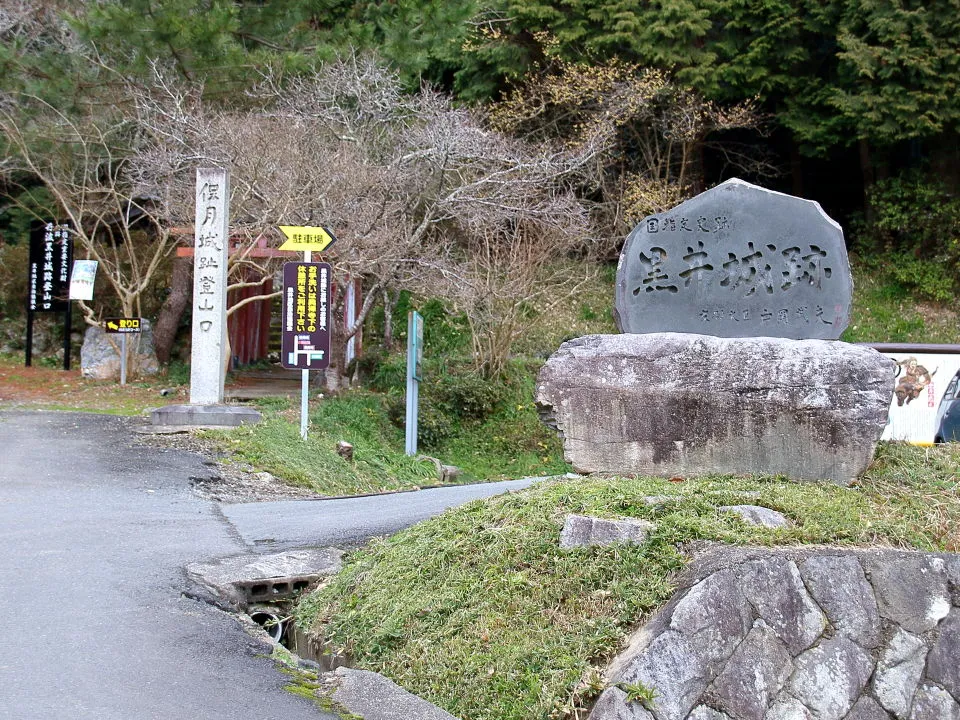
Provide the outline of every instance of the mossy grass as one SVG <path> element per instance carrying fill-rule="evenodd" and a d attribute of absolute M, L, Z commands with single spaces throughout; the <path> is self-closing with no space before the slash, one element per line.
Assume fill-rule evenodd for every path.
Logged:
<path fill-rule="evenodd" d="M 335 713 L 340 720 L 363 720 L 358 716 L 351 713 L 332 700 L 332 685 L 321 682 L 317 672 L 299 666 L 296 657 L 282 645 L 274 645 L 270 658 L 275 662 L 280 672 L 284 674 L 288 680 L 284 688 L 289 693 L 306 699 L 316 705 L 318 709 L 330 713 Z"/>
<path fill-rule="evenodd" d="M 217 442 L 230 461 L 247 463 L 272 473 L 293 485 L 309 488 L 323 495 L 337 496 L 401 490 L 436 484 L 438 480 L 434 464 L 404 455 L 403 433 L 392 425 L 386 417 L 382 398 L 375 394 L 363 392 L 351 392 L 340 398 L 326 399 L 311 406 L 309 435 L 305 441 L 300 437 L 299 406 L 293 408 L 290 400 L 270 399 L 259 404 L 264 416 L 263 422 L 227 431 L 207 431 L 203 435 Z M 353 461 L 337 455 L 336 446 L 341 439 L 354 445 Z"/>
<path fill-rule="evenodd" d="M 396 395 L 352 389 L 337 396 L 311 402 L 308 440 L 302 441 L 299 430 L 300 406 L 287 398 L 270 398 L 257 403 L 265 418 L 261 423 L 226 431 L 208 431 L 203 434 L 217 443 L 233 461 L 249 464 L 268 471 L 288 482 L 327 495 L 347 495 L 400 490 L 439 484 L 435 463 L 405 456 L 403 426 L 396 423 Z M 509 377 L 475 386 L 476 378 L 465 383 L 480 400 L 488 387 L 496 397 L 473 416 L 460 416 L 447 407 L 448 423 L 438 441 L 431 444 L 421 443 L 418 454 L 434 457 L 462 471 L 453 482 L 462 483 L 531 476 L 557 475 L 569 471 L 558 436 L 540 422 L 532 397 L 537 363 L 516 362 Z M 354 445 L 353 461 L 348 461 L 336 454 L 336 444 L 341 439 Z M 455 376 L 447 383 L 457 389 Z"/>
<path fill-rule="evenodd" d="M 960 445 L 927 448 L 884 443 L 871 470 L 853 486 L 793 482 L 777 477 L 708 477 L 675 482 L 654 478 L 562 479 L 541 482 L 527 490 L 465 505 L 357 552 L 331 584 L 306 598 L 297 610 L 298 621 L 336 643 L 355 657 L 357 666 L 382 672 L 403 686 L 463 718 L 496 720 L 567 717 L 601 689 L 600 673 L 630 630 L 666 601 L 674 589 L 673 578 L 689 559 L 684 551 L 693 540 L 766 546 L 817 544 L 900 547 L 948 551 L 960 551 Z M 563 551 L 558 548 L 559 533 L 566 513 L 644 518 L 657 524 L 647 544 Z M 792 528 L 772 529 L 748 525 L 735 514 L 719 512 L 718 506 L 751 503 L 781 511 L 793 521 Z M 665 495 L 667 500 L 651 506 L 644 497 Z"/>

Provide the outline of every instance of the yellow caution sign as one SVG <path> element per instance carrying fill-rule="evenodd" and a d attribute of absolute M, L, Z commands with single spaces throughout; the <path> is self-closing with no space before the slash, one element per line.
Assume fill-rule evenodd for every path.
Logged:
<path fill-rule="evenodd" d="M 335 242 L 336 238 L 328 228 L 304 226 L 279 226 L 280 231 L 284 234 L 287 239 L 278 250 L 289 251 L 323 251 Z"/>
<path fill-rule="evenodd" d="M 136 318 L 109 318 L 104 320 L 105 331 L 108 333 L 117 333 L 121 334 L 130 333 L 141 333 L 141 318 Z"/>

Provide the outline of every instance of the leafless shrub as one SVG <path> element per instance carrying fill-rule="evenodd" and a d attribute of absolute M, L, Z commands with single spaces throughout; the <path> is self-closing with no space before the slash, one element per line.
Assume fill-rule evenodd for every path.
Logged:
<path fill-rule="evenodd" d="M 231 109 L 206 103 L 201 87 L 191 86 L 156 63 L 150 83 L 124 84 L 125 100 L 105 115 L 73 118 L 46 104 L 25 130 L 23 113 L 6 112 L 0 120 L 0 129 L 16 136 L 20 167 L 43 179 L 76 226 L 87 254 L 102 261 L 125 311 L 138 312 L 138 298 L 160 262 L 173 248 L 173 229 L 192 225 L 196 166 L 224 166 L 231 175 L 231 236 L 241 244 L 231 259 L 231 284 L 246 283 L 244 268 L 270 274 L 279 262 L 256 258 L 250 250 L 265 237 L 279 244 L 278 225 L 326 225 L 340 240 L 323 258 L 334 264 L 337 278 L 363 278 L 365 299 L 353 325 L 334 338 L 337 348 L 358 331 L 382 291 L 402 287 L 444 297 L 470 317 L 480 367 L 498 373 L 516 333 L 517 309 L 524 301 L 552 293 L 559 299 L 575 279 L 551 275 L 550 261 L 588 250 L 593 238 L 588 215 L 572 192 L 593 171 L 603 142 L 593 138 L 575 147 L 525 142 L 492 129 L 483 113 L 453 106 L 448 98 L 426 88 L 414 95 L 405 94 L 395 74 L 370 58 L 347 55 L 307 76 L 289 79 L 268 73 L 243 104 Z M 134 235 L 132 212 L 150 224 L 150 239 Z M 343 366 L 338 355 L 331 376 L 336 384 Z M 104 234 L 119 233 L 122 237 L 104 243 Z"/>
<path fill-rule="evenodd" d="M 752 101 L 726 107 L 708 101 L 690 89 L 677 86 L 666 73 L 616 61 L 598 66 L 559 61 L 534 73 L 502 102 L 492 108 L 493 125 L 497 128 L 535 140 L 543 138 L 563 138 L 573 147 L 592 145 L 609 150 L 590 154 L 596 161 L 595 186 L 581 189 L 581 195 L 595 198 L 593 211 L 600 226 L 604 228 L 607 254 L 615 255 L 631 226 L 645 215 L 664 210 L 702 188 L 700 157 L 711 133 L 735 129 L 758 129 L 763 119 Z M 772 172 L 773 168 L 759 155 L 727 150 L 727 162 L 754 173 Z"/>

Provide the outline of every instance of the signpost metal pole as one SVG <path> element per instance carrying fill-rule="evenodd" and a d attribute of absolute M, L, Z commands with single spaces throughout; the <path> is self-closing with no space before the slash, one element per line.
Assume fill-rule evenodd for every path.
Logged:
<path fill-rule="evenodd" d="M 406 395 L 405 442 L 405 454 L 412 457 L 417 451 L 419 384 L 421 373 L 421 369 L 423 337 L 423 318 L 415 311 L 411 311 L 408 316 L 407 372 Z"/>
<path fill-rule="evenodd" d="M 120 358 L 120 386 L 126 385 L 128 361 L 128 345 L 127 334 L 140 334 L 142 327 L 142 318 L 138 317 L 124 317 L 120 318 L 108 318 L 104 320 L 104 331 L 108 334 L 120 334 L 119 352 Z"/>
<path fill-rule="evenodd" d="M 301 369 L 301 418 L 300 431 L 301 439 L 306 441 L 308 432 L 308 409 L 309 377 L 309 369 Z M 306 264 L 312 261 L 312 250 L 305 250 L 303 254 L 303 260 Z"/>
<path fill-rule="evenodd" d="M 120 385 L 125 387 L 127 374 L 127 337 L 125 333 L 121 335 L 121 345 L 120 352 L 121 356 L 120 363 Z"/>

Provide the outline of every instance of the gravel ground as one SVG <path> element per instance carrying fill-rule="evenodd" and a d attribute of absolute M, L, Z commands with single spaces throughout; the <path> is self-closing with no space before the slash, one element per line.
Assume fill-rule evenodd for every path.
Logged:
<path fill-rule="evenodd" d="M 251 465 L 234 462 L 220 450 L 215 442 L 197 436 L 194 430 L 168 433 L 151 432 L 152 427 L 132 418 L 133 443 L 155 447 L 182 450 L 204 456 L 204 466 L 209 467 L 209 475 L 191 477 L 193 490 L 202 497 L 224 503 L 240 503 L 277 500 L 318 498 L 322 496 L 309 490 L 289 485 L 270 473 L 259 471 Z"/>

